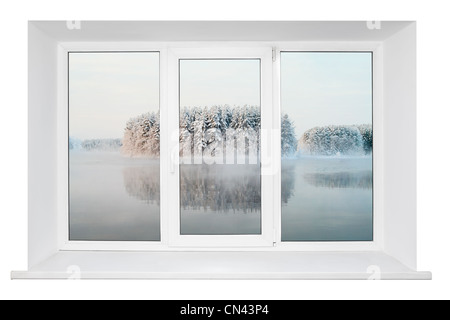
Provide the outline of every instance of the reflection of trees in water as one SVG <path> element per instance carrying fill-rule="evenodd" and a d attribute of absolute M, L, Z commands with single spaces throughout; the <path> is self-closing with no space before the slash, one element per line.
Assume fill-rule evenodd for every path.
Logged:
<path fill-rule="evenodd" d="M 222 212 L 238 211 L 242 212 L 256 212 L 261 210 L 261 177 L 259 165 L 181 165 L 180 171 L 181 205 L 182 209 L 207 210 Z M 160 204 L 160 178 L 159 165 L 151 165 L 147 167 L 128 167 L 123 169 L 124 185 L 128 194 L 133 197 L 146 202 Z M 283 166 L 281 193 L 283 203 L 287 203 L 294 193 L 295 181 L 294 166 Z"/>
<path fill-rule="evenodd" d="M 303 175 L 306 182 L 316 187 L 341 188 L 349 188 L 368 189 L 372 188 L 372 171 L 362 171 L 360 172 L 345 172 L 323 173 L 307 173 Z"/>
<path fill-rule="evenodd" d="M 151 165 L 147 167 L 128 167 L 123 169 L 124 185 L 128 194 L 140 200 L 147 201 L 145 202 L 160 204 L 160 169 L 159 165 Z"/>
<path fill-rule="evenodd" d="M 200 209 L 221 212 L 237 211 L 250 212 L 261 210 L 261 190 L 260 165 L 180 165 L 181 208 L 186 209 L 192 209 L 196 210 Z"/>
<path fill-rule="evenodd" d="M 281 177 L 281 200 L 283 204 L 287 204 L 288 203 L 290 198 L 294 195 L 295 185 L 295 165 L 291 164 L 283 164 L 282 166 Z"/>

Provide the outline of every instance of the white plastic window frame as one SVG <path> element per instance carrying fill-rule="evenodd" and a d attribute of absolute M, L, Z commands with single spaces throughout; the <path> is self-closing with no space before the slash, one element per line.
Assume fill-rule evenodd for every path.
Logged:
<path fill-rule="evenodd" d="M 383 117 L 382 110 L 382 83 L 383 61 L 382 43 L 376 42 L 303 42 L 299 43 L 279 43 L 275 49 L 276 56 L 274 67 L 274 105 L 277 125 L 280 126 L 281 122 L 281 90 L 280 86 L 281 82 L 281 52 L 372 52 L 372 115 L 373 137 L 373 150 L 372 157 L 373 163 L 373 221 L 373 241 L 321 241 L 299 242 L 281 241 L 281 211 L 276 221 L 277 231 L 276 243 L 281 249 L 297 251 L 377 251 L 383 249 L 383 194 L 382 190 L 383 180 L 383 151 L 381 143 L 383 139 L 382 121 Z M 281 210 L 281 170 L 275 180 L 275 190 L 279 193 L 275 198 L 277 202 L 275 206 Z M 281 155 L 276 158 L 276 166 L 281 168 Z M 281 144 L 281 136 L 276 139 Z M 277 149 L 281 150 L 280 144 Z"/>
<path fill-rule="evenodd" d="M 133 251 L 186 251 L 190 250 L 203 251 L 293 251 L 377 251 L 383 249 L 382 210 L 382 149 L 378 142 L 382 140 L 382 45 L 377 42 L 243 42 L 233 43 L 211 42 L 168 43 L 128 42 L 113 43 L 101 42 L 63 42 L 58 45 L 58 102 L 57 123 L 58 219 L 58 242 L 60 251 L 118 250 Z M 281 153 L 280 118 L 281 114 L 280 95 L 280 53 L 285 51 L 373 52 L 373 58 L 373 170 L 374 187 L 373 212 L 374 241 L 362 242 L 281 242 Z M 160 213 L 161 240 L 145 242 L 135 241 L 69 241 L 68 172 L 68 110 L 67 106 L 68 96 L 68 53 L 73 51 L 81 52 L 116 52 L 143 51 L 160 53 L 160 112 L 161 126 L 160 175 L 161 200 Z M 178 72 L 179 60 L 184 58 L 209 59 L 216 58 L 253 58 L 261 60 L 261 84 L 262 144 L 261 148 L 262 164 L 262 235 L 213 236 L 209 235 L 180 235 L 180 218 L 179 192 L 172 192 L 179 189 L 178 145 L 179 89 Z"/>
<path fill-rule="evenodd" d="M 171 156 L 172 169 L 169 175 L 169 183 L 172 190 L 179 190 L 179 167 L 178 163 L 179 133 L 179 61 L 185 59 L 198 59 L 202 60 L 215 59 L 260 59 L 261 134 L 261 234 L 257 235 L 180 235 L 180 205 L 179 192 L 171 195 L 169 212 L 170 246 L 195 247 L 268 247 L 273 246 L 273 224 L 274 220 L 273 201 L 274 190 L 271 179 L 273 170 L 271 158 L 266 155 L 272 155 L 270 138 L 272 113 L 272 47 L 193 47 L 191 48 L 173 48 L 168 50 L 169 56 L 169 107 L 172 121 L 169 121 L 168 126 L 171 137 L 170 147 L 172 151 Z"/>

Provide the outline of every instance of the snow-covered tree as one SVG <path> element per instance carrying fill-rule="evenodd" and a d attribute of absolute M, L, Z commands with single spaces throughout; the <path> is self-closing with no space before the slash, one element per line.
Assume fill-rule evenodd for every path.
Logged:
<path fill-rule="evenodd" d="M 303 134 L 299 141 L 299 146 L 302 152 L 314 155 L 324 155 L 328 156 L 339 155 L 352 155 L 367 154 L 372 151 L 372 131 L 370 125 L 364 125 L 360 126 L 352 125 L 329 125 L 331 126 L 317 127 L 310 129 Z"/>
<path fill-rule="evenodd" d="M 119 149 L 122 145 L 122 143 L 121 139 L 90 139 L 88 140 L 83 140 L 81 143 L 81 149 L 85 151 L 114 151 L 119 150 Z M 70 149 L 70 144 L 69 147 Z"/>
<path fill-rule="evenodd" d="M 187 108 L 183 108 L 180 113 L 179 136 L 180 148 L 179 152 L 181 157 L 189 158 L 192 156 L 193 146 L 194 148 L 193 141 L 193 129 L 192 124 L 193 120 L 193 116 Z"/>
<path fill-rule="evenodd" d="M 298 142 L 295 133 L 295 128 L 292 121 L 290 120 L 288 115 L 284 114 L 281 118 L 281 152 L 282 156 L 291 156 L 295 154 L 297 150 L 297 146 Z"/>
<path fill-rule="evenodd" d="M 123 154 L 131 156 L 159 156 L 160 144 L 160 135 L 159 112 L 147 113 L 131 119 L 127 123 L 124 131 L 123 144 L 121 150 Z"/>
<path fill-rule="evenodd" d="M 373 147 L 373 132 L 372 125 L 366 124 L 364 125 L 359 125 L 358 128 L 362 136 L 363 144 L 363 146 L 365 154 L 369 154 L 372 153 Z"/>
<path fill-rule="evenodd" d="M 155 156 L 159 156 L 160 154 L 160 121 L 159 110 L 158 113 L 154 114 L 153 113 L 149 119 L 151 124 L 149 130 L 148 135 L 147 150 L 148 154 L 154 155 Z"/>
<path fill-rule="evenodd" d="M 255 106 L 239 106 L 232 108 L 227 105 L 219 106 L 182 108 L 180 112 L 179 128 L 180 156 L 189 159 L 194 155 L 199 158 L 223 156 L 224 151 L 231 151 L 238 156 L 258 157 L 260 148 L 260 137 L 261 119 L 260 108 Z M 159 113 L 147 113 L 130 119 L 126 124 L 123 140 L 122 153 L 131 156 L 159 156 L 160 130 Z M 287 140 L 282 142 L 283 155 L 286 155 L 296 148 L 294 128 L 288 117 L 283 117 L 283 130 L 282 138 Z"/>
<path fill-rule="evenodd" d="M 204 150 L 207 144 L 205 140 L 206 122 L 205 123 L 206 113 L 207 110 L 205 106 L 205 109 L 197 108 L 194 109 L 194 118 L 192 126 L 193 126 L 193 141 L 194 147 L 193 152 L 195 159 L 201 159 Z"/>

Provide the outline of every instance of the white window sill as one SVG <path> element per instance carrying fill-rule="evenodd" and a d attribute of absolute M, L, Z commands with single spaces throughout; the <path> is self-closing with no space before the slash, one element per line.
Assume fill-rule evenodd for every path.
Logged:
<path fill-rule="evenodd" d="M 12 272 L 12 279 L 67 279 L 71 278 L 82 279 L 300 279 L 346 279 L 417 280 L 431 280 L 431 272 L 418 272 L 408 268 L 394 258 L 382 252 L 130 252 L 60 251 L 27 272 L 16 271 Z"/>

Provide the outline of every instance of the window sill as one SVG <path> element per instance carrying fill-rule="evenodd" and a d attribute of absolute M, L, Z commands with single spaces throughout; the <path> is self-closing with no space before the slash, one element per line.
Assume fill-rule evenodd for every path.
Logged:
<path fill-rule="evenodd" d="M 169 279 L 298 279 L 325 280 L 329 279 L 356 280 L 376 279 L 387 280 L 431 280 L 432 276 L 430 272 L 418 272 L 410 269 L 392 257 L 382 252 L 130 252 L 60 251 L 28 271 L 12 271 L 12 279 Z"/>

